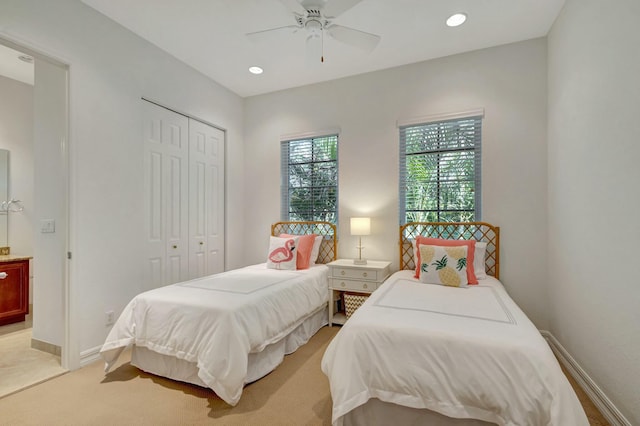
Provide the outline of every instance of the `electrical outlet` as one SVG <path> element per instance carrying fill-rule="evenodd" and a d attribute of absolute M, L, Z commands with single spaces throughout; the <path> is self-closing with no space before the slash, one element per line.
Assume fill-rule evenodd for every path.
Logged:
<path fill-rule="evenodd" d="M 105 326 L 109 326 L 114 324 L 115 321 L 114 314 L 115 316 L 114 311 L 108 310 L 110 311 L 105 311 Z"/>
<path fill-rule="evenodd" d="M 41 233 L 54 233 L 55 231 L 55 220 L 53 219 L 43 219 L 45 220 L 41 220 Z"/>

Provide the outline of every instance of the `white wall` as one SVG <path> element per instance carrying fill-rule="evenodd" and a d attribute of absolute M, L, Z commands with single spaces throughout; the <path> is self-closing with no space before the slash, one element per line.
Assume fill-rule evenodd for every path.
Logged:
<path fill-rule="evenodd" d="M 33 228 L 31 219 L 33 214 L 33 181 L 34 177 L 33 156 L 33 86 L 0 75 L 0 148 L 9 150 L 9 198 L 15 198 L 23 201 L 24 211 L 17 213 L 10 213 L 8 219 L 8 241 L 12 254 L 33 256 Z"/>
<path fill-rule="evenodd" d="M 227 129 L 227 234 L 236 237 L 227 239 L 226 266 L 231 269 L 243 263 L 242 239 L 243 227 L 238 212 L 242 209 L 243 165 L 243 101 L 239 97 L 114 23 L 77 0 L 11 0 L 0 2 L 0 36 L 40 51 L 70 65 L 70 170 L 71 174 L 70 247 L 74 257 L 70 264 L 73 327 L 77 330 L 76 342 L 71 345 L 80 353 L 101 346 L 108 331 L 104 324 L 104 311 L 114 309 L 117 314 L 140 289 L 142 273 L 142 158 L 141 97 L 146 97 Z M 56 330 L 40 339 L 61 346 L 60 335 L 64 327 L 57 314 L 50 319 Z M 53 285 L 46 290 L 52 300 L 61 297 L 62 285 Z"/>
<path fill-rule="evenodd" d="M 640 146 L 638 139 L 640 132 L 640 58 L 638 54 L 640 35 L 637 22 L 640 17 L 640 3 L 636 0 L 618 0 L 605 4 L 598 0 L 568 0 L 548 38 L 549 60 L 549 206 L 549 226 L 550 330 L 613 402 L 631 424 L 640 424 L 640 286 L 635 255 L 640 237 L 640 223 L 637 218 L 640 207 L 639 187 L 640 181 Z"/>
<path fill-rule="evenodd" d="M 483 178 L 482 186 L 483 204 L 482 219 L 501 227 L 501 277 L 510 293 L 540 329 L 547 327 L 547 249 L 546 110 L 546 39 L 537 39 L 309 86 L 248 98 L 245 102 L 245 169 L 247 185 L 245 209 L 247 260 L 253 263 L 265 260 L 269 224 L 280 219 L 280 139 L 282 135 L 336 128 L 341 128 L 339 143 L 339 257 L 357 257 L 357 237 L 349 236 L 348 221 L 350 216 L 366 214 L 372 216 L 372 235 L 363 238 L 364 254 L 369 259 L 391 259 L 398 268 L 398 135 L 397 120 L 426 115 L 485 108 L 482 142 Z"/>
<path fill-rule="evenodd" d="M 68 202 L 67 189 L 67 157 L 66 153 L 68 116 L 67 97 L 67 68 L 35 57 L 34 77 L 34 128 L 33 135 L 34 157 L 34 250 L 33 273 L 35 284 L 33 290 L 33 340 L 49 343 L 64 341 L 64 329 L 58 325 L 64 323 L 65 294 L 62 288 L 65 280 L 66 250 L 68 227 L 66 216 Z M 41 220 L 53 220 L 55 232 L 40 233 Z"/>

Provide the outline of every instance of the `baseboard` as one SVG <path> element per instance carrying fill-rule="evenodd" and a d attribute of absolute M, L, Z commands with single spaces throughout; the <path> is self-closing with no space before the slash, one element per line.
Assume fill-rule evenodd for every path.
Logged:
<path fill-rule="evenodd" d="M 101 360 L 100 353 L 101 345 L 93 348 L 80 352 L 80 366 L 83 367 L 97 361 Z"/>
<path fill-rule="evenodd" d="M 548 331 L 544 330 L 540 330 L 540 332 L 562 364 L 572 376 L 602 414 L 612 426 L 631 426 L 631 424 L 597 385 L 577 362 L 552 334 Z"/>
<path fill-rule="evenodd" d="M 44 352 L 46 352 L 56 356 L 61 356 L 61 346 L 59 346 L 32 338 L 31 341 L 31 348 Z"/>

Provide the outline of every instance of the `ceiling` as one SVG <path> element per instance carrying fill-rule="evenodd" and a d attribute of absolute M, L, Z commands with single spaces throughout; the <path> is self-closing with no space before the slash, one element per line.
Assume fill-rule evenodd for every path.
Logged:
<path fill-rule="evenodd" d="M 34 84 L 34 67 L 33 62 L 26 62 L 19 57 L 25 57 L 30 58 L 30 56 L 23 53 L 0 44 L 0 75 L 32 85 Z"/>
<path fill-rule="evenodd" d="M 367 52 L 325 36 L 323 49 L 324 63 L 307 61 L 305 53 L 305 30 L 265 38 L 258 42 L 250 40 L 247 33 L 296 24 L 293 15 L 285 5 L 297 0 L 82 0 L 83 2 L 241 96 L 246 97 L 368 72 L 508 43 L 546 36 L 565 0 L 363 0 L 333 19 L 333 23 L 381 36 L 380 42 L 372 51 Z M 445 26 L 445 20 L 454 12 L 465 12 L 469 19 L 461 26 L 453 28 Z M 306 6 L 313 4 L 320 7 L 350 0 L 298 0 Z M 265 70 L 261 75 L 252 75 L 247 69 L 255 64 Z"/>

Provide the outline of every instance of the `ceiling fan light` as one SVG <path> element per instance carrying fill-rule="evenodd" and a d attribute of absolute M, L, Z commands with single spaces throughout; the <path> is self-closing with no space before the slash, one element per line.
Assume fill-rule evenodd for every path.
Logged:
<path fill-rule="evenodd" d="M 256 66 L 252 66 L 250 67 L 249 68 L 249 72 L 253 74 L 258 75 L 263 73 L 263 69 L 260 67 Z"/>
<path fill-rule="evenodd" d="M 315 37 L 320 37 L 323 28 L 322 23 L 317 20 L 313 19 L 309 20 L 305 23 L 305 27 L 308 32 L 309 35 Z"/>
<path fill-rule="evenodd" d="M 466 21 L 467 17 L 468 16 L 464 13 L 458 13 L 451 15 L 446 21 L 447 26 L 451 27 L 455 27 L 461 25 Z"/>

